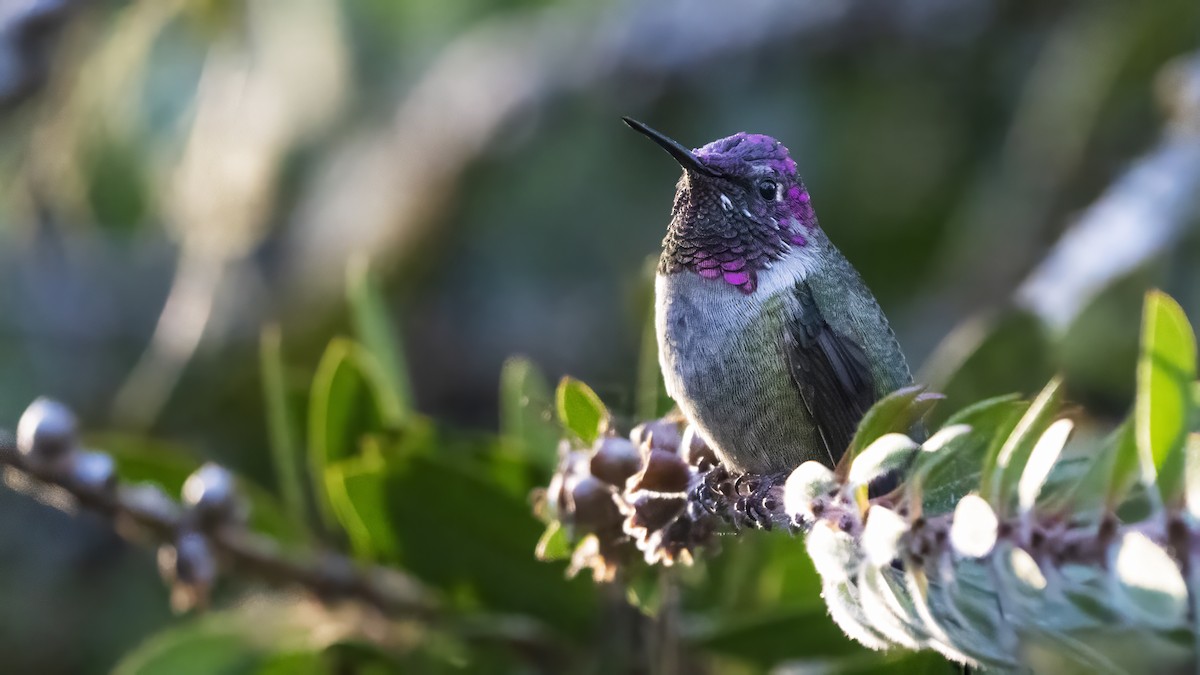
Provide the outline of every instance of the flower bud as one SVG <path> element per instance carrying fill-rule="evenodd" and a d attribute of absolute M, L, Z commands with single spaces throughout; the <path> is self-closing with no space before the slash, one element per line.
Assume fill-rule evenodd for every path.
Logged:
<path fill-rule="evenodd" d="M 612 488 L 593 477 L 587 476 L 576 479 L 571 486 L 570 494 L 573 510 L 573 521 L 587 531 L 598 532 L 616 526 L 620 521 L 621 517 Z"/>
<path fill-rule="evenodd" d="M 642 456 L 636 447 L 628 440 L 618 437 L 605 437 L 598 441 L 596 449 L 590 460 L 590 473 L 597 478 L 612 486 L 623 487 L 629 478 L 640 471 L 642 467 Z"/>
<path fill-rule="evenodd" d="M 117 480 L 115 463 L 111 456 L 102 452 L 90 451 L 81 451 L 74 454 L 70 466 L 70 479 L 77 485 L 93 491 L 111 491 L 116 488 Z"/>
<path fill-rule="evenodd" d="M 681 437 L 678 423 L 667 419 L 659 419 L 640 424 L 633 429 L 630 434 L 630 440 L 638 447 L 648 446 L 653 449 L 658 449 L 675 453 L 679 452 Z"/>
<path fill-rule="evenodd" d="M 165 545 L 159 548 L 158 563 L 161 576 L 173 587 L 171 599 L 174 610 L 181 612 L 206 605 L 212 586 L 216 579 L 217 565 L 208 539 L 199 532 L 189 531 L 181 534 L 174 545 Z"/>
<path fill-rule="evenodd" d="M 646 490 L 662 493 L 681 493 L 687 490 L 691 475 L 689 467 L 678 455 L 666 450 L 654 449 L 647 455 L 645 465 L 640 472 L 628 479 L 627 490 L 631 492 Z"/>
<path fill-rule="evenodd" d="M 35 400 L 23 413 L 18 424 L 17 433 L 17 447 L 20 453 L 29 460 L 40 462 L 50 462 L 65 456 L 73 450 L 77 441 L 77 422 L 73 413 L 64 405 L 54 400 L 42 397 Z"/>
<path fill-rule="evenodd" d="M 206 463 L 190 475 L 185 482 L 182 489 L 183 503 L 208 522 L 236 519 L 240 519 L 241 515 L 232 474 L 225 468 L 213 463 Z"/>

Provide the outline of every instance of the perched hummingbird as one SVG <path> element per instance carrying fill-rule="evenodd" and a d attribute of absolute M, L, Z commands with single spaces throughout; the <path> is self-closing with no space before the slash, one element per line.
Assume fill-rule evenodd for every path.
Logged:
<path fill-rule="evenodd" d="M 688 420 L 732 473 L 768 474 L 789 471 L 808 459 L 834 465 L 843 454 L 865 412 L 880 397 L 911 382 L 910 369 L 884 314 L 856 271 L 820 229 L 811 201 L 786 147 L 769 136 L 739 132 L 692 151 L 640 122 L 624 117 L 628 126 L 652 139 L 683 166 L 656 275 L 655 320 L 661 367 L 667 390 Z"/>

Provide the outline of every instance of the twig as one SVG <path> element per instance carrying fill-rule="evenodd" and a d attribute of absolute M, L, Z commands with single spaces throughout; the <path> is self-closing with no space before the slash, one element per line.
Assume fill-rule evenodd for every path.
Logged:
<path fill-rule="evenodd" d="M 250 531 L 227 504 L 233 503 L 232 478 L 221 468 L 208 464 L 189 479 L 209 482 L 196 488 L 185 487 L 185 506 L 174 501 L 156 487 L 146 484 L 120 484 L 112 471 L 111 459 L 104 455 L 79 450 L 62 441 L 73 435 L 73 419 L 64 423 L 53 416 L 65 414 L 65 409 L 43 399 L 31 406 L 22 419 L 18 442 L 8 432 L 0 432 L 0 462 L 10 486 L 27 489 L 39 496 L 51 491 L 71 499 L 50 498 L 42 500 L 67 510 L 75 503 L 109 518 L 118 532 L 147 534 L 159 543 L 179 548 L 178 557 L 184 557 L 181 544 L 187 537 L 202 536 L 217 558 L 228 567 L 275 585 L 290 585 L 306 589 L 324 601 L 349 600 L 360 602 L 391 618 L 432 619 L 438 614 L 436 605 L 418 582 L 391 568 L 361 567 L 349 558 L 333 552 L 303 556 L 286 551 L 270 537 Z M 199 585 L 204 593 L 212 580 L 190 578 L 196 571 L 179 569 L 174 583 Z"/>

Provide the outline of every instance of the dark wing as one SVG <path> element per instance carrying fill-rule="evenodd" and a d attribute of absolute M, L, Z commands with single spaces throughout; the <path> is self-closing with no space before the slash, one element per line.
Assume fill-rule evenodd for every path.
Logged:
<path fill-rule="evenodd" d="M 802 281 L 793 289 L 798 308 L 784 329 L 783 343 L 792 379 L 798 388 L 805 406 L 815 422 L 831 463 L 835 464 L 847 448 L 860 421 L 876 399 L 874 381 L 865 352 L 855 340 L 834 330 L 822 314 L 807 283 Z"/>

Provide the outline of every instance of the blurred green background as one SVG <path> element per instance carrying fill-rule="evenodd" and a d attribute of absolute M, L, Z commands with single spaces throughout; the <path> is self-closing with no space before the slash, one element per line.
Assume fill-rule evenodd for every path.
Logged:
<path fill-rule="evenodd" d="M 347 275 L 370 259 L 407 373 L 414 409 L 484 455 L 499 422 L 500 365 L 513 354 L 525 354 L 553 380 L 566 373 L 588 382 L 624 424 L 632 421 L 649 294 L 648 263 L 664 233 L 677 167 L 619 122 L 623 114 L 642 119 L 693 147 L 741 130 L 772 134 L 792 149 L 825 228 L 875 291 L 920 377 L 951 395 L 942 412 L 986 394 L 1036 391 L 1054 370 L 1065 370 L 1071 399 L 1086 406 L 1097 428 L 1123 414 L 1129 405 L 1142 290 L 1161 285 L 1197 319 L 1200 89 L 1180 89 L 1181 60 L 1200 47 L 1200 4 L 1193 0 L 1044 2 L 988 0 L 621 1 L 231 0 L 94 1 L 12 0 L 0 7 L 0 418 L 10 427 L 35 395 L 53 395 L 72 406 L 103 449 L 183 466 L 214 458 L 275 491 L 259 366 L 262 327 L 279 327 L 288 393 L 300 408 L 329 339 L 356 332 L 346 296 Z M 164 628 L 193 626 L 195 618 L 173 617 L 150 551 L 119 539 L 99 517 L 66 515 L 10 490 L 0 490 L 0 646 L 4 672 L 100 673 Z M 853 668 L 868 662 L 829 624 L 800 546 L 765 536 L 695 573 L 733 599 L 698 598 L 687 631 L 723 667 L 761 668 L 834 656 Z M 1088 207 L 1116 194 L 1122 236 L 1084 238 L 1065 258 L 1049 254 L 1067 229 L 1103 219 Z M 511 663 L 453 647 L 406 670 L 504 670 Z M 786 607 L 785 629 L 822 638 L 755 644 L 755 623 Z M 192 664 L 203 672 L 326 672 L 282 657 L 254 671 Z M 1150 162 L 1160 173 L 1120 191 L 1126 172 Z M 574 582 L 589 603 L 613 594 Z M 374 660 L 336 656 L 348 673 Z M 218 608 L 258 590 L 234 587 Z M 723 575 L 754 578 L 750 592 Z"/>

